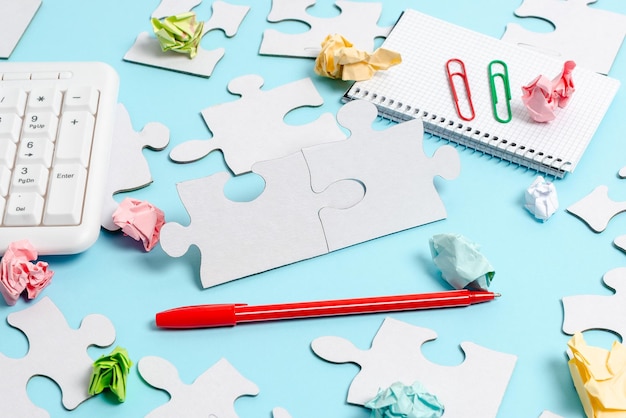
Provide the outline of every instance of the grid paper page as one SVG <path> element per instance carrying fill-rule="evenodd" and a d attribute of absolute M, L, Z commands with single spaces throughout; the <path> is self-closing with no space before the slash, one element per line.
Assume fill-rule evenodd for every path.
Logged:
<path fill-rule="evenodd" d="M 573 80 L 576 90 L 566 108 L 556 110 L 556 119 L 547 123 L 537 123 L 531 119 L 521 99 L 522 87 L 541 75 L 552 79 L 560 74 L 564 63 L 545 56 L 409 9 L 403 14 L 383 44 L 385 48 L 401 53 L 403 63 L 384 71 L 376 73 L 372 79 L 355 83 L 344 95 L 344 100 L 365 99 L 376 104 L 381 115 L 398 121 L 421 117 L 427 132 L 512 162 L 560 177 L 575 168 L 595 132 L 619 87 L 619 81 L 578 67 L 573 71 Z M 502 60 L 507 64 L 512 98 L 511 103 L 512 120 L 508 123 L 499 123 L 493 115 L 489 82 L 488 65 L 492 60 Z M 456 112 L 446 71 L 446 62 L 454 57 L 464 62 L 476 116 L 469 123 L 461 119 Z"/>

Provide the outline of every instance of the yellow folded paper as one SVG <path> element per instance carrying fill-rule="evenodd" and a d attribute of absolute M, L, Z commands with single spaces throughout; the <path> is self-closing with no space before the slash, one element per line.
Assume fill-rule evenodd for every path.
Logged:
<path fill-rule="evenodd" d="M 588 418 L 619 418 L 626 417 L 626 347 L 615 340 L 610 351 L 599 347 L 588 346 L 584 340 L 581 333 L 577 333 L 568 341 L 571 357 L 568 363 L 574 384 L 586 414 Z"/>
<path fill-rule="evenodd" d="M 322 50 L 316 59 L 314 71 L 319 75 L 335 79 L 360 81 L 370 79 L 378 70 L 385 70 L 402 62 L 400 54 L 383 48 L 379 48 L 372 53 L 356 49 L 351 43 L 342 36 L 338 34 L 333 35 L 328 35 L 322 43 Z"/>
<path fill-rule="evenodd" d="M 161 46 L 162 51 L 172 51 L 189 54 L 189 58 L 194 58 L 197 54 L 197 49 L 203 34 L 203 28 L 204 22 L 197 22 L 195 12 L 187 12 L 178 15 L 170 16 L 160 20 L 156 18 L 151 19 L 154 32 Z"/>

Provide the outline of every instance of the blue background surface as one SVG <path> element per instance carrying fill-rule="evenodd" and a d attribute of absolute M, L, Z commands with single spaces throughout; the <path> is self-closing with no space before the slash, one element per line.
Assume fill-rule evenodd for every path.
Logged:
<path fill-rule="evenodd" d="M 240 418 L 270 417 L 273 407 L 284 406 L 295 418 L 329 417 L 366 418 L 370 410 L 345 403 L 347 390 L 359 367 L 351 364 L 335 365 L 316 357 L 309 347 L 314 338 L 329 335 L 342 336 L 366 350 L 386 315 L 382 314 L 279 322 L 220 329 L 169 332 L 154 328 L 154 313 L 180 305 L 223 302 L 258 304 L 437 291 L 449 288 L 431 261 L 428 242 L 432 235 L 445 232 L 461 233 L 479 244 L 497 272 L 491 289 L 504 295 L 495 302 L 466 308 L 392 314 L 394 318 L 437 331 L 438 339 L 423 346 L 423 352 L 433 363 L 457 365 L 465 359 L 458 343 L 467 341 L 519 356 L 498 417 L 537 417 L 545 408 L 566 417 L 584 417 L 567 368 L 565 350 L 569 336 L 561 332 L 563 317 L 562 296 L 582 294 L 612 294 L 602 283 L 603 274 L 626 263 L 625 254 L 611 244 L 614 238 L 626 232 L 626 214 L 615 217 L 603 233 L 595 233 L 564 209 L 604 183 L 614 201 L 626 201 L 626 184 L 616 173 L 626 162 L 626 145 L 623 122 L 626 111 L 626 96 L 623 85 L 574 174 L 556 182 L 561 208 L 546 224 L 536 221 L 523 207 L 524 190 L 532 183 L 537 173 L 460 148 L 461 175 L 454 181 L 435 180 L 449 218 L 203 291 L 199 279 L 200 252 L 193 248 L 182 258 L 171 258 L 158 247 L 146 254 L 140 245 L 118 233 L 102 232 L 97 244 L 78 256 L 42 256 L 56 273 L 52 284 L 41 294 L 51 298 L 74 328 L 88 313 L 102 313 L 112 321 L 118 334 L 116 344 L 127 348 L 134 363 L 146 355 L 162 356 L 176 366 L 183 381 L 189 383 L 224 356 L 247 378 L 259 385 L 260 395 L 237 399 L 235 406 Z M 306 26 L 296 22 L 271 24 L 266 21 L 272 2 L 235 0 L 229 2 L 252 6 L 235 37 L 227 39 L 221 31 L 212 31 L 201 41 L 205 49 L 226 48 L 225 56 L 208 79 L 125 62 L 121 59 L 140 32 L 150 30 L 149 16 L 159 0 L 119 1 L 45 0 L 9 61 L 106 61 L 119 72 L 121 82 L 119 100 L 127 107 L 136 131 L 152 120 L 165 124 L 171 131 L 170 146 L 163 152 L 144 151 L 155 181 L 149 187 L 115 197 L 130 196 L 151 202 L 165 211 L 167 220 L 187 224 L 190 220 L 177 194 L 175 183 L 228 170 L 219 151 L 192 164 L 174 164 L 167 155 L 174 146 L 191 139 L 207 139 L 211 135 L 198 112 L 207 107 L 236 99 L 225 87 L 232 78 L 248 74 L 261 74 L 267 89 L 310 76 L 326 101 L 322 107 L 300 109 L 288 115 L 288 123 L 307 123 L 325 112 L 336 113 L 341 104 L 339 99 L 350 83 L 320 78 L 313 73 L 313 59 L 260 56 L 258 52 L 263 30 L 271 27 L 285 31 L 306 31 Z M 508 22 L 517 22 L 530 29 L 546 32 L 552 30 L 550 23 L 536 19 L 519 19 L 512 14 L 521 2 L 514 0 L 468 2 L 459 0 L 385 2 L 379 25 L 392 25 L 403 9 L 410 7 L 500 39 Z M 64 411 L 56 385 L 46 378 L 36 377 L 27 385 L 31 399 L 54 417 L 144 416 L 168 400 L 168 395 L 145 384 L 134 366 L 129 377 L 127 402 L 120 404 L 103 395 L 90 399 L 73 411 Z M 22 357 L 28 350 L 26 337 L 0 320 L 0 352 L 11 357 Z M 232 179 L 225 192 L 236 199 L 251 199 L 262 190 L 263 182 L 253 174 Z M 608 348 L 617 336 L 604 330 L 585 332 L 588 342 Z M 622 48 L 609 74 L 626 83 L 626 51 Z M 339 13 L 331 1 L 319 1 L 309 12 L 321 17 Z M 626 2 L 603 0 L 591 6 L 626 14 Z M 22 299 L 14 307 L 0 306 L 1 317 L 30 306 Z M 203 20 L 211 16 L 210 0 L 194 9 Z M 427 138 L 423 147 L 429 155 L 442 143 Z M 94 359 L 111 349 L 91 349 Z"/>

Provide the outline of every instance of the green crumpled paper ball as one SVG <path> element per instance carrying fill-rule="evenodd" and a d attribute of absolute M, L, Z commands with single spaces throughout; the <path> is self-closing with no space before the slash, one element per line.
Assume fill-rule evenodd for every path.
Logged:
<path fill-rule="evenodd" d="M 93 370 L 89 386 L 88 393 L 92 396 L 100 393 L 107 389 L 117 396 L 118 402 L 125 402 L 126 392 L 127 377 L 132 364 L 126 349 L 117 346 L 109 355 L 103 355 L 93 363 Z"/>
<path fill-rule="evenodd" d="M 160 44 L 162 51 L 172 51 L 180 53 L 188 54 L 191 59 L 197 55 L 197 49 L 203 34 L 204 22 L 197 22 L 195 12 L 187 12 L 181 14 L 170 16 L 162 19 L 152 18 L 151 21 L 155 35 Z"/>
<path fill-rule="evenodd" d="M 415 382 L 411 385 L 405 385 L 400 382 L 396 382 L 388 388 L 384 390 L 380 390 L 375 398 L 367 402 L 364 406 L 371 409 L 371 418 L 438 418 L 442 416 L 444 412 L 444 407 L 439 401 L 435 395 L 428 393 L 423 385 L 419 382 Z"/>

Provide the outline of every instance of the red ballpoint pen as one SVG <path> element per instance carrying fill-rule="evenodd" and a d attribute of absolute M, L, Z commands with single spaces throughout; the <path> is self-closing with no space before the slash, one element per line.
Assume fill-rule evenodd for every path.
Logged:
<path fill-rule="evenodd" d="M 472 291 L 463 289 L 458 290 L 430 293 L 334 300 L 275 304 L 251 306 L 244 304 L 212 304 L 180 307 L 161 312 L 156 314 L 156 326 L 163 328 L 198 328 L 232 326 L 241 323 L 330 316 L 385 312 L 407 311 L 414 310 L 465 306 L 488 301 L 500 296 L 500 294 L 486 291 Z"/>

